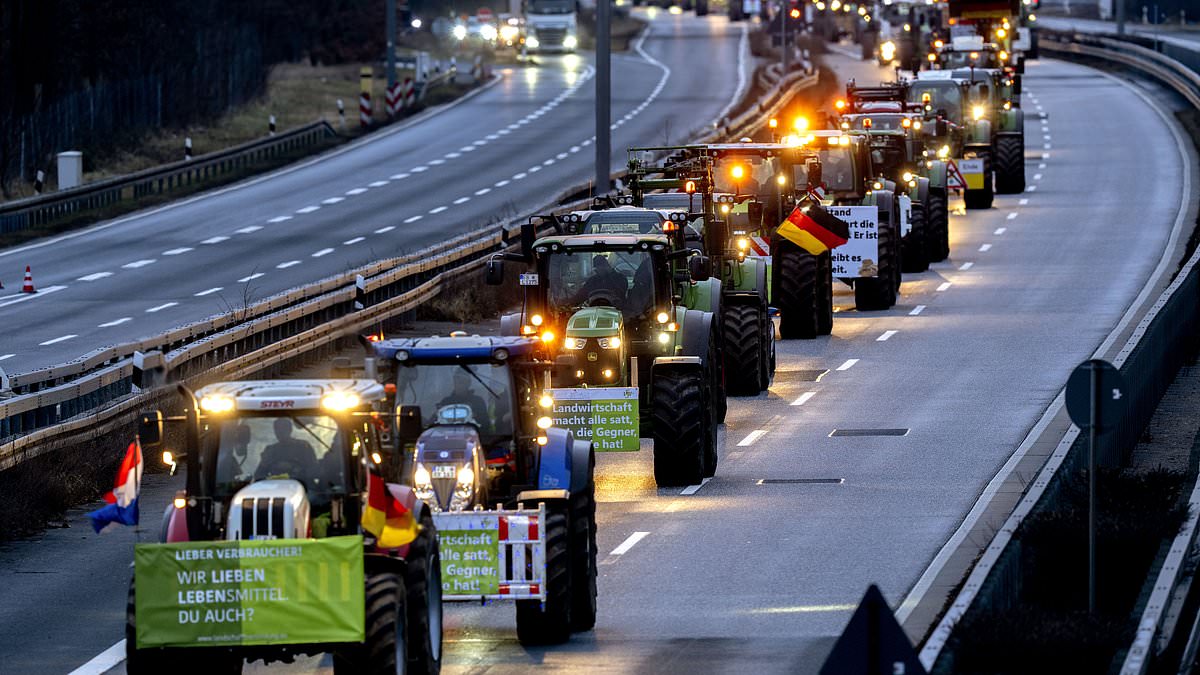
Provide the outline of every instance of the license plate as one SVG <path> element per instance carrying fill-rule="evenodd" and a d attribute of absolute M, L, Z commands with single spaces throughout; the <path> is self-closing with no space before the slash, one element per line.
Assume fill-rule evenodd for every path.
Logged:
<path fill-rule="evenodd" d="M 539 275 L 536 273 L 521 273 L 519 277 L 519 285 L 524 286 L 539 286 Z"/>
<path fill-rule="evenodd" d="M 434 465 L 432 471 L 432 478 L 437 479 L 448 479 L 456 477 L 456 467 L 453 465 Z"/>

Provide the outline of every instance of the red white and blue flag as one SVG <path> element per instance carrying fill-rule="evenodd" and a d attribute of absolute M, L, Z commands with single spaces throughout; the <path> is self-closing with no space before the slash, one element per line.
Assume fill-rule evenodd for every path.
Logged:
<path fill-rule="evenodd" d="M 97 533 L 117 523 L 129 526 L 138 524 L 139 514 L 137 501 L 144 464 L 139 442 L 135 439 L 128 447 L 116 478 L 113 490 L 104 495 L 105 506 L 88 514 Z"/>

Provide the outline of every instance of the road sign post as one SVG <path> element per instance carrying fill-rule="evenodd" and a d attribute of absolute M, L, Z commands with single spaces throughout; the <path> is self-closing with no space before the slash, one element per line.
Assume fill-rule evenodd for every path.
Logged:
<path fill-rule="evenodd" d="M 1080 429 L 1088 433 L 1088 612 L 1095 613 L 1096 525 L 1096 478 L 1097 464 L 1096 451 L 1099 435 L 1112 432 L 1123 413 L 1126 387 L 1120 371 L 1104 360 L 1092 359 L 1081 364 L 1075 369 L 1068 380 L 1065 396 L 1069 417 Z"/>
<path fill-rule="evenodd" d="M 610 0 L 605 0 L 596 3 L 596 36 L 595 119 L 595 185 L 593 193 L 598 196 L 608 194 L 611 166 L 611 63 L 610 49 L 611 33 L 610 18 L 612 10 Z"/>

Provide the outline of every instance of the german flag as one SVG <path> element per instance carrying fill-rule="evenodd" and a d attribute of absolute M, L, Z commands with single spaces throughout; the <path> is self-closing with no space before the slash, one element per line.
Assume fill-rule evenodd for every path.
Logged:
<path fill-rule="evenodd" d="M 361 519 L 362 527 L 376 538 L 378 547 L 388 549 L 404 546 L 415 540 L 419 532 L 419 528 L 410 510 L 403 505 L 388 489 L 382 477 L 374 471 L 369 471 L 367 503 Z"/>
<path fill-rule="evenodd" d="M 802 205 L 798 205 L 780 225 L 778 229 L 778 234 L 814 255 L 818 255 L 830 249 L 843 245 L 848 241 L 849 234 L 848 223 L 832 215 L 818 204 L 809 203 Z"/>

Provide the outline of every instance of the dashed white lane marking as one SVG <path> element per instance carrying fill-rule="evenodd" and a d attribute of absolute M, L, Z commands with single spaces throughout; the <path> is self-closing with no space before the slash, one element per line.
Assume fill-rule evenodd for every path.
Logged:
<path fill-rule="evenodd" d="M 1047 163 L 1039 163 L 1038 168 L 1041 169 L 1045 169 L 1047 165 L 1045 164 Z"/>
<path fill-rule="evenodd" d="M 860 359 L 848 359 L 839 366 L 835 369 L 839 371 L 844 371 L 848 370 L 858 363 Z"/>
<path fill-rule="evenodd" d="M 261 226 L 252 225 L 238 229 L 239 230 L 234 231 L 241 234 L 249 234 L 257 231 L 263 229 Z"/>
<path fill-rule="evenodd" d="M 747 434 L 742 440 L 737 443 L 737 447 L 746 447 L 751 445 L 768 432 L 766 430 L 756 429 Z"/>
<path fill-rule="evenodd" d="M 383 234 L 392 230 L 396 228 L 393 226 L 386 226 L 375 230 L 374 231 L 375 234 Z"/>
<path fill-rule="evenodd" d="M 365 237 L 360 236 L 356 237 L 350 239 L 343 242 L 343 245 L 352 245 L 360 242 L 365 240 Z"/>
<path fill-rule="evenodd" d="M 632 534 L 616 548 L 611 553 L 611 555 L 622 555 L 628 552 L 635 545 L 651 533 L 643 531 L 639 531 Z"/>
<path fill-rule="evenodd" d="M 454 200 L 451 204 L 458 205 L 463 204 L 470 200 L 470 197 L 465 197 L 465 196 Z"/>
<path fill-rule="evenodd" d="M 1037 187 L 1036 185 L 1031 185 L 1033 186 L 1028 186 L 1026 189 L 1027 192 L 1031 192 L 1036 191 Z"/>
<path fill-rule="evenodd" d="M 556 158 L 558 160 L 562 160 L 566 159 L 569 156 L 567 152 L 557 153 Z"/>
<path fill-rule="evenodd" d="M 285 215 L 283 216 L 279 216 L 269 219 L 267 222 L 271 224 L 275 224 L 286 221 L 292 219 L 292 215 Z"/>
<path fill-rule="evenodd" d="M 476 148 L 473 146 L 467 145 L 469 146 L 464 146 L 459 149 L 459 152 L 463 152 L 464 153 L 474 151 Z"/>
<path fill-rule="evenodd" d="M 980 246 L 978 250 L 981 252 L 985 252 L 989 251 L 992 247 L 992 244 L 986 243 Z"/>
<path fill-rule="evenodd" d="M 239 278 L 237 283 L 245 283 L 261 277 L 265 276 L 265 273 L 257 272 L 245 277 Z"/>
<path fill-rule="evenodd" d="M 445 163 L 445 159 L 434 159 L 429 161 L 429 165 L 433 166 L 437 166 Z"/>
<path fill-rule="evenodd" d="M 1044 149 L 1048 150 L 1052 148 L 1052 145 L 1049 143 L 1044 143 L 1043 146 Z"/>
<path fill-rule="evenodd" d="M 178 248 L 172 249 L 162 252 L 162 255 L 167 256 L 176 256 L 194 250 L 193 248 L 189 247 L 180 247 Z"/>
<path fill-rule="evenodd" d="M 1052 138 L 1050 134 L 1043 134 L 1043 136 L 1044 140 L 1048 141 L 1052 140 Z"/>
<path fill-rule="evenodd" d="M 142 259 L 121 266 L 126 269 L 136 269 L 148 265 L 152 264 L 157 261 L 150 259 Z"/>
<path fill-rule="evenodd" d="M 14 354 L 3 354 L 5 355 L 0 355 L 0 361 L 6 360 L 14 357 L 16 355 Z"/>
<path fill-rule="evenodd" d="M 1007 228 L 1003 227 L 999 227 L 994 231 L 994 235 L 999 236 L 999 235 L 1003 235 L 1007 230 Z"/>
<path fill-rule="evenodd" d="M 114 668 L 125 660 L 126 652 L 126 641 L 122 639 L 83 665 L 73 671 L 68 675 L 100 675 Z"/>
<path fill-rule="evenodd" d="M 75 334 L 69 334 L 56 338 L 52 339 L 39 343 L 40 346 L 46 346 L 66 341 L 79 336 Z"/>
<path fill-rule="evenodd" d="M 224 287 L 213 287 L 194 294 L 195 297 L 201 297 L 222 291 Z"/>
<path fill-rule="evenodd" d="M 406 224 L 408 224 L 419 220 L 424 216 L 420 215 L 416 215 L 405 219 L 403 222 Z"/>
<path fill-rule="evenodd" d="M 462 153 L 456 152 L 449 152 L 444 155 L 444 158 L 449 159 L 456 159 L 462 156 Z"/>
<path fill-rule="evenodd" d="M 524 172 L 519 173 L 515 174 L 512 177 L 513 180 L 520 180 L 526 177 L 528 175 Z"/>
<path fill-rule="evenodd" d="M 695 494 L 712 479 L 710 478 L 704 478 L 701 483 L 688 486 L 681 490 L 680 494 L 686 496 L 690 496 Z"/>
<path fill-rule="evenodd" d="M 485 138 L 488 140 L 497 140 L 499 137 L 499 135 L 495 133 L 490 133 L 492 134 L 488 134 Z"/>
<path fill-rule="evenodd" d="M 448 206 L 440 206 L 432 209 L 427 213 L 431 214 L 437 214 L 447 210 Z"/>
<path fill-rule="evenodd" d="M 936 292 L 943 292 L 947 290 L 952 286 L 952 282 L 942 282 L 936 289 L 935 288 Z"/>
<path fill-rule="evenodd" d="M 965 262 L 958 268 L 960 271 L 964 271 L 968 270 L 972 268 L 974 264 L 973 262 Z"/>
<path fill-rule="evenodd" d="M 1041 180 L 1042 178 L 1042 174 L 1039 173 L 1034 175 L 1034 180 Z"/>
<path fill-rule="evenodd" d="M 306 214 L 314 212 L 320 209 L 320 206 L 316 205 L 310 205 L 297 210 L 296 213 L 301 214 Z"/>
<path fill-rule="evenodd" d="M 477 196 L 481 196 L 486 194 L 490 192 L 492 188 L 482 188 L 478 190 L 473 193 Z"/>
<path fill-rule="evenodd" d="M 229 236 L 215 236 L 208 239 L 201 241 L 201 244 L 210 245 L 220 243 L 229 239 Z"/>
<path fill-rule="evenodd" d="M 297 260 L 293 260 L 284 262 L 277 264 L 276 266 L 277 269 L 286 269 L 301 264 L 301 261 Z"/>
<path fill-rule="evenodd" d="M 369 189 L 360 187 L 358 188 L 354 188 L 345 192 L 345 195 L 350 196 L 354 196 L 365 193 Z"/>
<path fill-rule="evenodd" d="M 334 252 L 334 248 L 324 248 L 313 253 L 310 257 L 317 258 L 322 257 L 331 253 Z"/>
<path fill-rule="evenodd" d="M 108 272 L 99 272 L 91 274 L 76 279 L 79 281 L 84 281 L 89 282 L 94 281 L 111 276 L 114 273 Z"/>
<path fill-rule="evenodd" d="M 1012 220 L 1018 217 L 1018 212 L 1014 211 L 1008 214 L 1006 218 L 1008 219 L 1006 220 Z"/>
<path fill-rule="evenodd" d="M 494 185 L 495 188 L 500 188 L 505 186 L 509 184 L 511 182 L 510 181 L 506 179 L 496 182 Z"/>
<path fill-rule="evenodd" d="M 389 180 L 394 180 L 399 181 L 407 178 L 411 175 L 407 173 L 400 173 L 389 176 Z M 377 187 L 374 182 L 369 186 Z M 383 184 L 386 185 L 388 181 L 382 181 Z"/>
<path fill-rule="evenodd" d="M 898 330 L 888 330 L 875 339 L 877 341 L 881 342 L 888 341 L 892 337 L 897 334 Z"/>
<path fill-rule="evenodd" d="M 410 173 L 419 173 L 424 172 L 428 170 L 428 166 L 418 166 L 410 169 Z"/>
<path fill-rule="evenodd" d="M 1023 198 L 1019 200 L 1019 205 L 1027 205 L 1029 201 L 1028 198 Z"/>
<path fill-rule="evenodd" d="M 534 166 L 529 168 L 528 171 L 530 173 L 535 173 L 541 170 L 542 168 L 540 165 L 538 166 Z"/>
<path fill-rule="evenodd" d="M 473 146 L 481 147 L 487 144 L 487 140 L 479 139 L 481 140 L 477 140 L 472 143 Z"/>
<path fill-rule="evenodd" d="M 920 314 L 926 307 L 925 305 L 917 305 L 913 310 L 909 312 L 909 316 L 916 316 Z"/>
<path fill-rule="evenodd" d="M 815 392 L 810 391 L 803 393 L 797 398 L 790 403 L 791 406 L 802 406 L 808 401 L 815 396 Z"/>
<path fill-rule="evenodd" d="M 549 166 L 554 164 L 556 160 L 552 158 L 550 159 L 544 160 L 542 164 L 546 166 Z"/>
<path fill-rule="evenodd" d="M 329 205 L 333 205 L 345 200 L 345 197 L 332 197 L 326 199 L 322 201 L 322 204 Z"/>
<path fill-rule="evenodd" d="M 180 303 L 174 302 L 169 302 L 144 310 L 148 313 L 156 313 L 165 309 L 176 306 Z"/>
<path fill-rule="evenodd" d="M 132 321 L 132 317 L 122 317 L 122 318 L 111 321 L 97 325 L 101 328 L 113 327 Z"/>
<path fill-rule="evenodd" d="M 570 147 L 569 152 L 573 154 L 579 152 L 582 148 L 578 145 L 577 145 Z"/>

